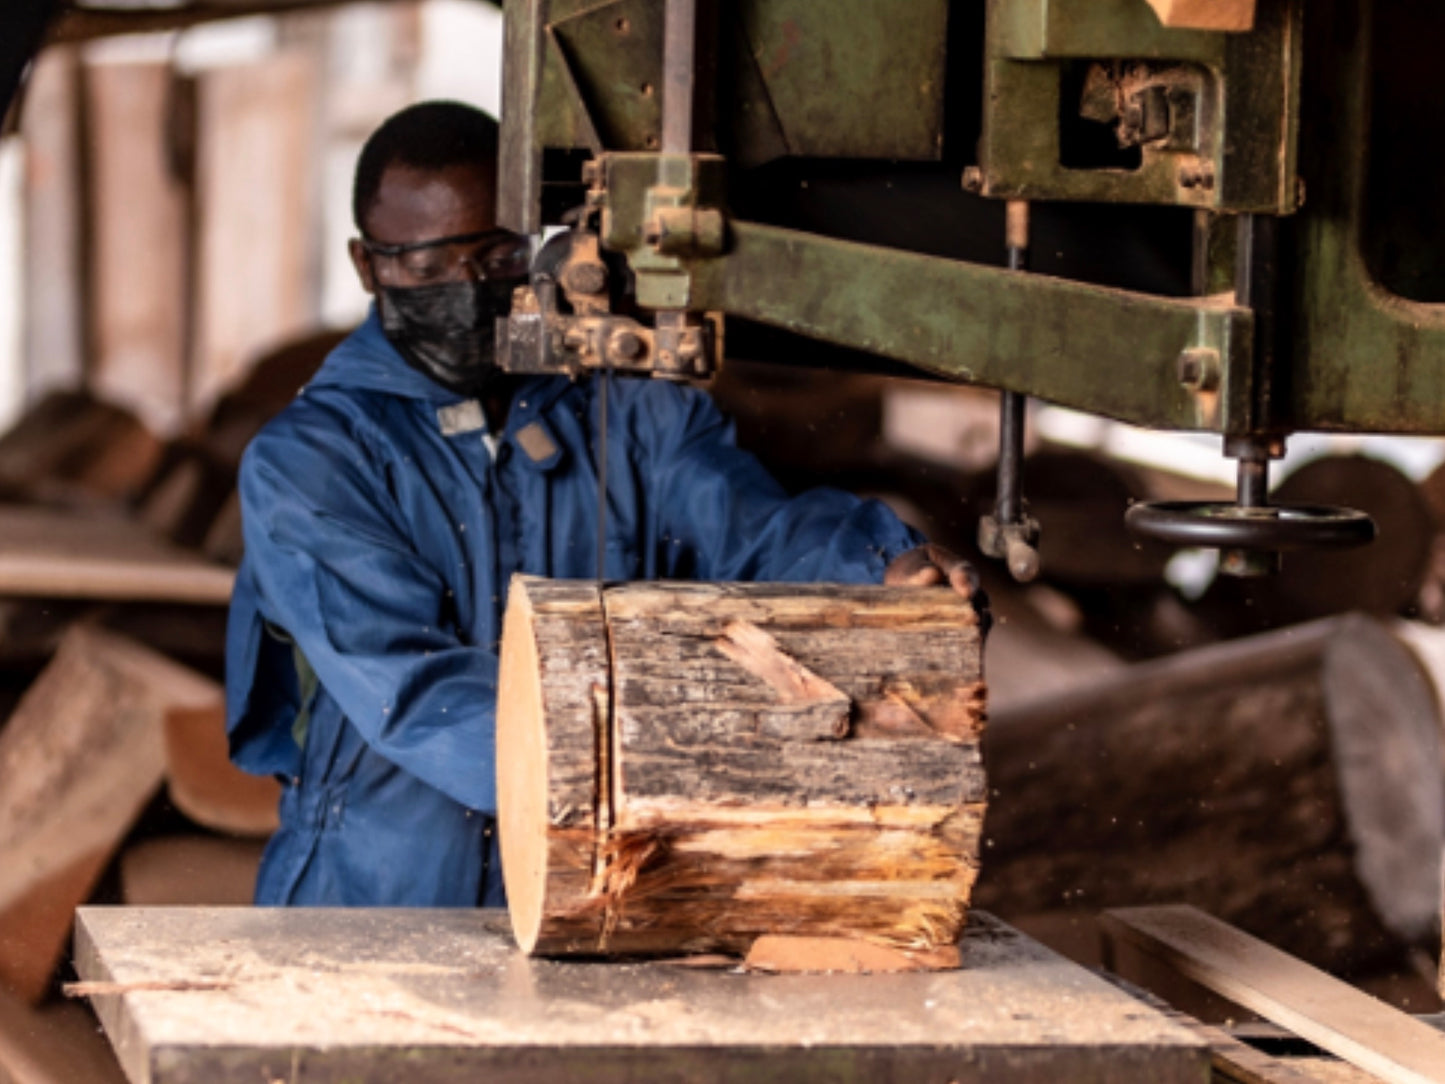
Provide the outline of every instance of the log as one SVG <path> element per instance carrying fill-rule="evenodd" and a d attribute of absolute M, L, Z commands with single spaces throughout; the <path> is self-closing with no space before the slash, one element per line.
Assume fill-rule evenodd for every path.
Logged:
<path fill-rule="evenodd" d="M 190 834 L 152 838 L 125 848 L 119 863 L 121 899 L 128 906 L 243 906 L 252 903 L 256 877 L 264 848 L 263 842 Z"/>
<path fill-rule="evenodd" d="M 153 474 L 162 454 L 162 445 L 133 414 L 119 407 L 98 401 L 84 392 L 57 391 L 40 398 L 0 439 L 0 491 L 23 499 L 76 503 L 124 502 L 136 496 Z"/>
<path fill-rule="evenodd" d="M 0 985 L 33 1002 L 44 994 L 69 932 L 74 908 L 84 902 L 128 828 L 158 788 L 164 769 L 161 722 L 168 707 L 219 703 L 220 686 L 132 642 L 84 625 L 68 632 L 53 661 L 30 688 L 0 734 Z"/>
<path fill-rule="evenodd" d="M 1433 694 L 1412 656 L 1376 620 L 1349 616 L 1210 647 L 1134 667 L 1063 696 L 995 714 L 987 747 L 990 770 L 989 873 L 979 887 L 977 904 L 1010 915 L 1160 902 L 1187 901 L 1332 971 L 1394 962 L 1402 943 L 1424 942 L 1438 919 L 1442 785 L 1438 712 Z"/>
<path fill-rule="evenodd" d="M 980 748 L 984 714 L 980 637 L 972 606 L 948 590 L 808 585 L 630 584 L 599 590 L 595 584 L 520 577 L 513 581 L 504 627 L 497 718 L 499 809 L 504 870 L 514 931 L 524 950 L 543 955 L 744 952 L 761 935 L 854 939 L 923 954 L 953 945 L 960 934 L 976 873 L 985 794 Z"/>
<path fill-rule="evenodd" d="M 231 835 L 266 837 L 278 827 L 279 782 L 271 778 L 253 775 L 236 768 L 229 759 L 224 705 L 218 703 L 199 707 L 177 707 L 165 713 L 164 726 L 168 793 L 175 807 L 196 823 Z"/>
<path fill-rule="evenodd" d="M 1422 668 L 1434 693 L 1437 705 L 1445 706 L 1445 629 L 1412 621 L 1398 621 L 1393 623 L 1392 630 L 1396 636 L 1411 652 Z M 1443 945 L 1437 976 L 1437 992 L 1445 999 L 1445 945 Z M 1440 911 L 1440 928 L 1445 931 L 1445 889 L 1437 894 L 1436 904 Z M 1442 724 L 1441 737 L 1442 752 L 1445 752 L 1445 710 L 1439 718 Z M 1430 906 L 1427 892 L 1418 903 L 1423 906 Z M 1445 762 L 1442 762 L 1441 771 L 1445 776 Z"/>

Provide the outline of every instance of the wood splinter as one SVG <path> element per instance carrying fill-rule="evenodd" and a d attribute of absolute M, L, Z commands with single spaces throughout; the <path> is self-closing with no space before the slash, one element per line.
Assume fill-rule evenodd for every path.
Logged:
<path fill-rule="evenodd" d="M 729 622 L 715 644 L 723 654 L 772 688 L 778 695 L 779 707 L 758 711 L 759 732 L 784 739 L 821 740 L 840 740 L 849 735 L 852 700 L 837 688 L 782 651 L 773 637 L 750 621 L 738 619 Z"/>

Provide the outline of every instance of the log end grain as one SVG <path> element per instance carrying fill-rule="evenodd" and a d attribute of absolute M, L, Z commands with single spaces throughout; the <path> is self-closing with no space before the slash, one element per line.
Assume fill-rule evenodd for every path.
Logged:
<path fill-rule="evenodd" d="M 547 817 L 547 752 L 542 717 L 542 695 L 538 653 L 533 628 L 533 610 L 526 591 L 513 588 L 505 615 L 499 671 L 496 741 L 497 745 L 499 830 L 508 901 L 515 936 L 522 951 L 531 952 L 536 947 L 542 924 L 548 864 Z"/>

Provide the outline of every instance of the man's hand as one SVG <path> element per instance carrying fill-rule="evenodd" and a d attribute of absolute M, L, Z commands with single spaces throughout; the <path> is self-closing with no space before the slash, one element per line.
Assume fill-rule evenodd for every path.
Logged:
<path fill-rule="evenodd" d="M 897 586 L 929 586 L 947 583 L 957 594 L 972 601 L 979 620 L 981 632 L 986 635 L 991 625 L 991 617 L 987 595 L 982 589 L 977 572 L 970 563 L 947 548 L 932 542 L 905 552 L 893 560 L 887 567 L 884 574 L 883 584 Z"/>

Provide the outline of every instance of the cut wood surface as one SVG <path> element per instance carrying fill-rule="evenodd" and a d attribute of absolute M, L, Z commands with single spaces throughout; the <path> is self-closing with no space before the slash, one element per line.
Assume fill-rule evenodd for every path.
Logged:
<path fill-rule="evenodd" d="M 499 805 L 508 895 L 520 944 L 537 953 L 744 951 L 761 934 L 861 938 L 909 951 L 952 945 L 963 922 L 975 873 L 985 792 L 979 746 L 983 723 L 980 643 L 973 607 L 946 589 L 779 585 L 633 584 L 608 588 L 600 597 L 594 584 L 519 578 L 513 582 L 503 640 L 498 715 Z"/>
<path fill-rule="evenodd" d="M 1105 915 L 1106 929 L 1177 968 L 1186 976 L 1392 1084 L 1445 1084 L 1445 1034 L 1274 948 L 1188 905 L 1112 910 Z"/>
<path fill-rule="evenodd" d="M 1148 0 L 1163 26 L 1173 28 L 1239 32 L 1251 30 L 1254 25 L 1256 0 Z"/>
<path fill-rule="evenodd" d="M 0 594 L 39 597 L 164 601 L 224 605 L 229 601 L 234 571 L 212 563 L 160 540 L 140 525 L 121 519 L 89 518 L 35 508 L 0 506 Z"/>
<path fill-rule="evenodd" d="M 244 772 L 230 762 L 223 703 L 196 707 L 176 707 L 166 712 L 164 724 L 168 792 L 177 809 L 199 825 L 233 835 L 266 837 L 278 827 L 279 784 L 275 779 Z"/>
<path fill-rule="evenodd" d="M 52 662 L 30 688 L 0 734 L 0 962 L 0 984 L 33 1001 L 44 993 L 69 930 L 74 907 L 84 901 L 128 828 L 160 784 L 164 768 L 162 717 L 169 706 L 216 704 L 222 695 L 218 685 L 130 641 L 82 625 L 68 632 Z"/>
<path fill-rule="evenodd" d="M 1376 620 L 1350 616 L 1204 648 L 1134 667 L 1056 697 L 993 713 L 987 742 L 990 794 L 987 873 L 979 885 L 976 904 L 1008 915 L 1174 901 L 1194 902 L 1323 967 L 1343 970 L 1393 957 L 1402 942 L 1421 942 L 1438 920 L 1442 786 L 1438 710 L 1433 693 L 1409 652 Z"/>

